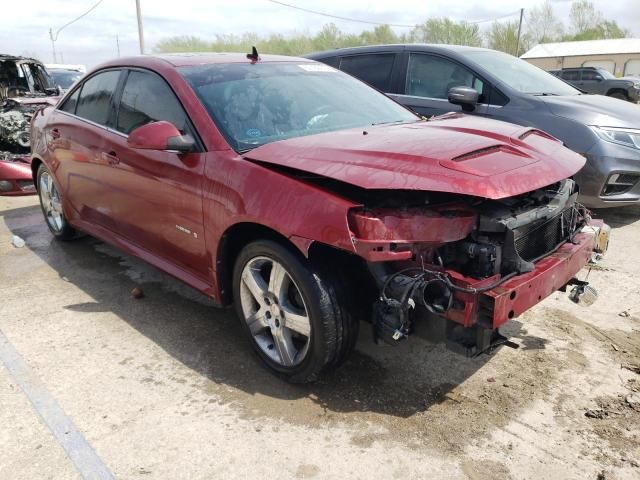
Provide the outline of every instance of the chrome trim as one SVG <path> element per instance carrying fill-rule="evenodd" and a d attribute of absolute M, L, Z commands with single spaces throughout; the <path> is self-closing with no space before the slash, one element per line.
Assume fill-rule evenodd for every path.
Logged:
<path fill-rule="evenodd" d="M 60 113 L 88 124 L 118 135 L 124 138 L 128 138 L 129 135 L 109 127 L 97 123 L 87 119 L 74 114 L 58 109 L 56 109 L 56 112 Z"/>

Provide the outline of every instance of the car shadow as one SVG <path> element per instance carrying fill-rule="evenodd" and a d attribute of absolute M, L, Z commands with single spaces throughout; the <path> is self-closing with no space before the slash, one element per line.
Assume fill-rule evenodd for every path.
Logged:
<path fill-rule="evenodd" d="M 613 228 L 617 228 L 626 226 L 640 220 L 640 206 L 628 206 L 624 207 L 599 209 L 593 209 L 592 214 L 593 218 L 602 219 Z"/>
<path fill-rule="evenodd" d="M 199 376 L 214 383 L 210 392 L 215 393 L 216 385 L 230 386 L 251 396 L 258 394 L 282 400 L 309 399 L 329 412 L 372 412 L 406 418 L 444 401 L 450 391 L 478 372 L 491 359 L 490 355 L 468 358 L 449 351 L 441 344 L 432 344 L 415 337 L 396 346 L 381 347 L 373 344 L 371 329 L 364 322 L 356 350 L 343 366 L 311 385 L 291 385 L 269 373 L 254 354 L 232 309 L 215 307 L 208 298 L 138 259 L 129 256 L 87 235 L 70 242 L 61 242 L 53 239 L 43 222 L 38 205 L 3 212 L 4 220 L 10 231 L 26 240 L 27 246 L 56 271 L 60 278 L 82 289 L 94 301 L 65 305 L 66 310 L 83 313 L 112 312 Z M 527 336 L 520 323 L 513 320 L 507 328 L 509 336 L 520 340 L 523 349 L 545 349 L 546 339 Z M 131 295 L 133 287 L 141 287 L 145 297 L 136 301 Z"/>

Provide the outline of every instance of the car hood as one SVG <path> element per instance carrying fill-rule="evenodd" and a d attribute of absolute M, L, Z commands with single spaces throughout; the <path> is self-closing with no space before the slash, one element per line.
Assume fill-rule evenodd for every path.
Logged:
<path fill-rule="evenodd" d="M 496 199 L 517 195 L 555 183 L 576 173 L 584 164 L 584 158 L 562 146 L 558 140 L 539 130 L 497 121 L 459 114 L 449 114 L 424 122 L 396 125 L 379 125 L 364 129 L 350 129 L 300 137 L 269 143 L 245 153 L 245 158 L 254 161 L 286 167 L 341 181 L 367 189 L 393 189 L 447 192 Z"/>
<path fill-rule="evenodd" d="M 25 96 L 21 97 L 12 97 L 6 100 L 6 102 L 13 102 L 16 104 L 26 106 L 53 105 L 57 105 L 56 104 L 60 97 L 58 96 Z"/>
<path fill-rule="evenodd" d="M 554 115 L 564 117 L 586 125 L 635 128 L 640 125 L 640 108 L 630 102 L 601 95 L 576 95 L 574 96 L 553 96 L 541 97 Z"/>

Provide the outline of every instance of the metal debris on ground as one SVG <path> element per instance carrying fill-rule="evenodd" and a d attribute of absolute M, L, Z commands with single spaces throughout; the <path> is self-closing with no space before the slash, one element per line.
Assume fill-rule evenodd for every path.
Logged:
<path fill-rule="evenodd" d="M 17 248 L 21 248 L 25 246 L 25 241 L 20 237 L 16 235 L 14 235 L 12 236 L 12 240 L 11 242 L 13 246 Z"/>

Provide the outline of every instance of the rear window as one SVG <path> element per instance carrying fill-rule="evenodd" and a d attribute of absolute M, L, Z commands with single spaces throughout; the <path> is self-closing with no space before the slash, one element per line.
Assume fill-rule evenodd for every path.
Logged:
<path fill-rule="evenodd" d="M 576 81 L 580 80 L 580 72 L 576 70 L 571 70 L 573 71 L 563 71 L 561 75 L 562 78 L 568 81 Z"/>
<path fill-rule="evenodd" d="M 395 54 L 368 54 L 366 55 L 358 55 L 343 57 L 340 62 L 339 68 L 383 92 L 389 92 L 391 84 L 391 77 L 395 56 Z"/>

